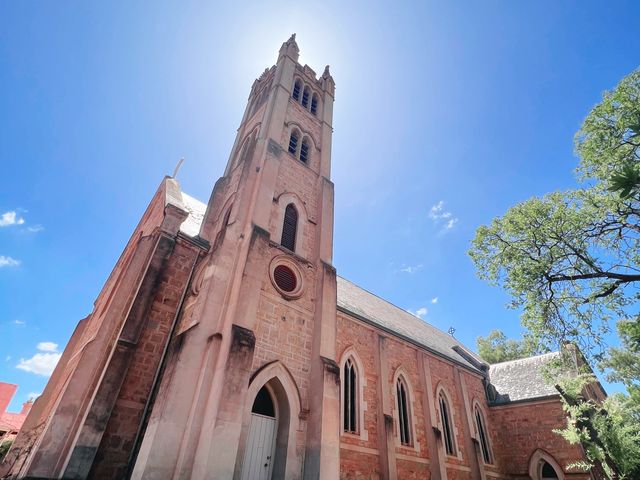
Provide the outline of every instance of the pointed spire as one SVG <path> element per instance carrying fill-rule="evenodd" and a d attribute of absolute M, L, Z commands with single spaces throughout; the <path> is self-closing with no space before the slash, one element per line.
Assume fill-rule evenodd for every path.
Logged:
<path fill-rule="evenodd" d="M 289 39 L 283 44 L 279 52 L 280 56 L 286 55 L 294 59 L 294 61 L 297 61 L 299 56 L 299 48 L 295 39 L 296 35 L 294 32 Z"/>
<path fill-rule="evenodd" d="M 335 82 L 331 74 L 329 65 L 326 65 L 325 69 L 321 78 L 321 82 L 323 89 L 329 92 L 333 96 L 335 93 Z"/>

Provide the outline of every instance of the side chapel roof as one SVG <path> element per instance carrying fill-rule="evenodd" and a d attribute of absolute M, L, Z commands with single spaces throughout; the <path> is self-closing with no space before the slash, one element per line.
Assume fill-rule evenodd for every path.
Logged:
<path fill-rule="evenodd" d="M 544 366 L 560 356 L 560 352 L 552 352 L 536 356 L 491 365 L 489 371 L 490 381 L 497 393 L 494 404 L 502 404 L 555 396 L 559 394 L 555 387 L 545 382 L 542 372 Z"/>

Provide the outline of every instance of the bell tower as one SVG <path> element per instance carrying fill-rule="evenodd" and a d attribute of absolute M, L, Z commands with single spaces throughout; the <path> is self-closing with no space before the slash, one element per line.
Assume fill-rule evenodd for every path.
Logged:
<path fill-rule="evenodd" d="M 293 34 L 280 48 L 277 63 L 255 80 L 223 176 L 216 182 L 198 235 L 211 246 L 208 253 L 197 266 L 184 302 L 156 399 L 144 429 L 134 463 L 132 478 L 231 478 L 334 479 L 339 477 L 339 369 L 336 363 L 336 274 L 332 264 L 334 184 L 330 181 L 332 118 L 335 84 L 327 66 L 320 77 L 307 65 L 299 65 L 299 49 Z M 255 433 L 258 421 L 269 425 L 271 443 L 260 445 Z"/>

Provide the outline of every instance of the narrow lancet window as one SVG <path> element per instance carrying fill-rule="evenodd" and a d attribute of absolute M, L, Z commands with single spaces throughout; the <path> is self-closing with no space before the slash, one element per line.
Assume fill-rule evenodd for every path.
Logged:
<path fill-rule="evenodd" d="M 310 92 L 309 87 L 305 87 L 303 93 L 302 97 L 302 101 L 301 103 L 303 107 L 308 108 L 310 96 Z"/>
<path fill-rule="evenodd" d="M 309 154 L 309 144 L 307 138 L 303 138 L 301 145 L 300 156 L 300 160 L 305 163 L 307 163 Z"/>
<path fill-rule="evenodd" d="M 399 378 L 397 384 L 397 392 L 396 392 L 398 408 L 398 415 L 400 439 L 403 445 L 411 445 L 410 422 L 407 389 L 403 379 Z"/>
<path fill-rule="evenodd" d="M 449 405 L 443 393 L 439 394 L 439 405 L 441 421 L 443 432 L 442 430 L 443 441 L 445 448 L 446 455 L 455 455 L 455 446 L 452 422 L 449 409 Z"/>
<path fill-rule="evenodd" d="M 484 463 L 489 464 L 491 463 L 491 457 L 485 424 L 483 416 L 479 408 L 476 406 L 475 412 L 476 426 L 478 435 L 478 439 Z"/>
<path fill-rule="evenodd" d="M 292 96 L 294 100 L 299 101 L 302 87 L 300 80 L 296 80 L 295 84 L 293 89 Z"/>
<path fill-rule="evenodd" d="M 317 115 L 318 98 L 317 94 L 314 93 L 312 97 L 310 110 L 313 115 Z"/>
<path fill-rule="evenodd" d="M 353 433 L 357 433 L 357 377 L 355 367 L 350 358 L 345 363 L 344 367 L 343 418 L 344 423 L 343 426 L 345 432 Z"/>
<path fill-rule="evenodd" d="M 297 150 L 298 139 L 298 135 L 296 131 L 292 131 L 290 137 L 288 149 L 289 153 L 295 155 Z"/>
<path fill-rule="evenodd" d="M 293 204 L 288 204 L 285 210 L 281 242 L 282 246 L 292 251 L 295 251 L 296 238 L 298 218 L 298 212 Z"/>

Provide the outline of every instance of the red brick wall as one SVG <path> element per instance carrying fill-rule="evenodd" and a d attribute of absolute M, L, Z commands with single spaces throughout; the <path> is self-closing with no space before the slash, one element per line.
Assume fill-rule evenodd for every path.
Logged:
<path fill-rule="evenodd" d="M 170 334 L 172 325 L 183 292 L 186 287 L 193 264 L 198 253 L 195 248 L 179 241 L 176 245 L 163 273 L 161 282 L 147 315 L 147 320 L 134 351 L 115 405 L 113 409 L 92 468 L 91 475 L 100 478 L 122 478 L 125 471 L 145 405 L 149 396 L 162 354 Z"/>
<path fill-rule="evenodd" d="M 554 429 L 562 428 L 565 424 L 565 418 L 559 398 L 545 401 L 530 402 L 498 407 L 492 407 L 490 413 L 490 422 L 495 433 L 492 437 L 496 459 L 501 471 L 511 476 L 527 475 L 531 456 L 537 449 L 541 449 L 549 453 L 566 472 L 568 465 L 583 458 L 582 448 L 568 444 L 560 435 L 553 433 Z M 586 475 L 571 477 L 577 479 L 590 477 Z"/>
<path fill-rule="evenodd" d="M 564 415 L 559 400 L 526 403 L 492 408 L 488 405 L 481 377 L 442 358 L 420 350 L 426 357 L 427 369 L 430 373 L 434 405 L 428 405 L 437 415 L 437 393 L 440 386 L 444 387 L 450 399 L 456 438 L 457 456 L 444 456 L 448 480 L 467 480 L 473 478 L 473 468 L 483 469 L 487 478 L 527 478 L 530 457 L 536 449 L 540 448 L 548 452 L 563 466 L 582 458 L 581 449 L 570 445 L 552 430 L 564 426 Z M 368 435 L 367 440 L 355 435 L 341 434 L 341 479 L 380 478 L 379 451 L 387 445 L 378 446 L 378 428 L 385 428 L 377 416 L 379 402 L 377 386 L 379 381 L 375 353 L 380 335 L 385 337 L 388 374 L 383 386 L 389 390 L 395 416 L 395 387 L 393 383 L 397 367 L 401 366 L 411 387 L 414 445 L 416 449 L 395 445 L 398 479 L 431 478 L 430 467 L 436 462 L 429 458 L 428 441 L 433 441 L 433 433 L 426 430 L 423 403 L 429 400 L 423 388 L 417 361 L 418 348 L 338 311 L 337 324 L 337 359 L 342 361 L 345 350 L 354 349 L 363 368 L 366 381 L 364 396 L 366 406 L 363 423 Z M 470 426 L 471 435 L 475 435 L 474 402 L 479 404 L 483 413 L 494 463 L 486 465 L 478 457 L 475 446 L 469 451 L 469 440 L 465 435 Z M 461 389 L 463 385 L 466 390 L 466 406 Z M 419 461 L 412 461 L 410 457 L 418 457 Z M 590 478 L 578 475 L 575 479 Z"/>

